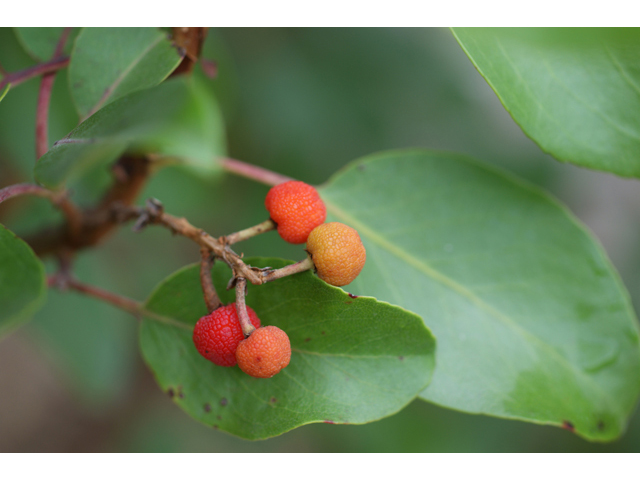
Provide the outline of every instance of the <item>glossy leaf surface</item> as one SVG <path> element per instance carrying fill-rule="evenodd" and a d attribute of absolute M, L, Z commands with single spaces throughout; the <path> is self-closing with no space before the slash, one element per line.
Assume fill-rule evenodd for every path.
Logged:
<path fill-rule="evenodd" d="M 0 224 L 0 337 L 6 334 L 31 316 L 43 302 L 46 294 L 45 272 L 43 264 L 35 255 L 28 245 L 5 227 Z"/>
<path fill-rule="evenodd" d="M 515 29 L 493 28 L 462 28 L 453 30 L 457 40 L 517 123 L 543 150 L 560 160 L 625 176 L 640 177 L 640 29 Z"/>
<path fill-rule="evenodd" d="M 611 440 L 621 434 L 640 392 L 640 354 L 637 323 L 627 293 L 600 246 L 566 209 L 534 187 L 462 156 L 421 150 L 387 152 L 356 161 L 332 178 L 321 190 L 331 220 L 341 221 L 357 229 L 367 250 L 367 262 L 360 276 L 346 289 L 397 304 L 421 315 L 439 341 L 433 381 L 420 397 L 437 404 L 460 410 L 571 428 L 588 439 Z"/>
<path fill-rule="evenodd" d="M 69 83 L 75 105 L 81 118 L 86 118 L 105 105 L 129 93 L 157 85 L 169 75 L 181 61 L 181 57 L 164 32 L 155 28 L 85 28 L 78 36 L 73 50 L 69 67 Z"/>
<path fill-rule="evenodd" d="M 179 162 L 193 167 L 201 172 L 214 171 L 217 167 L 215 159 L 224 153 L 224 126 L 216 101 L 196 79 L 175 78 L 155 87 L 128 95 L 106 106 L 86 120 L 64 138 L 56 143 L 37 163 L 35 173 L 39 182 L 51 187 L 59 187 L 72 175 L 78 174 L 93 165 L 114 160 L 126 150 L 142 153 L 152 153 L 175 158 Z"/>
<path fill-rule="evenodd" d="M 200 356 L 192 342 L 193 324 L 206 313 L 199 278 L 199 266 L 191 266 L 178 271 L 163 282 L 151 296 L 145 307 L 154 313 L 142 322 L 140 341 L 144 358 L 153 371 L 160 386 L 171 395 L 176 403 L 195 419 L 213 427 L 247 439 L 258 439 L 276 436 L 301 425 L 317 422 L 340 423 L 365 423 L 396 413 L 414 398 L 428 384 L 433 368 L 435 341 L 418 316 L 403 309 L 366 297 L 352 298 L 341 290 L 328 285 L 309 272 L 302 273 L 260 286 L 250 286 L 246 303 L 257 312 L 263 325 L 275 325 L 287 332 L 293 348 L 290 365 L 269 380 L 249 377 L 237 367 L 219 367 Z M 213 268 L 214 281 L 224 303 L 234 302 L 233 292 L 224 290 L 231 274 L 228 267 L 220 263 Z M 288 263 L 279 259 L 248 259 L 247 263 L 260 267 L 281 267 Z"/>

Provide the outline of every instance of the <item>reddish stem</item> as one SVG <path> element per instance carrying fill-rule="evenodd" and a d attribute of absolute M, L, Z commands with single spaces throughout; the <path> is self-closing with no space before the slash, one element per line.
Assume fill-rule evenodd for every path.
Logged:
<path fill-rule="evenodd" d="M 41 63 L 20 71 L 14 72 L 5 76 L 0 81 L 0 91 L 4 88 L 6 84 L 10 84 L 14 87 L 23 82 L 35 77 L 41 76 L 41 75 L 59 70 L 66 67 L 69 62 L 69 56 L 60 56 L 49 61 Z"/>
<path fill-rule="evenodd" d="M 279 174 L 263 168 L 234 159 L 228 158 L 223 158 L 220 160 L 222 168 L 232 173 L 260 182 L 264 184 L 274 186 L 292 180 L 292 178 Z"/>
<path fill-rule="evenodd" d="M 48 114 L 51 94 L 55 76 L 55 72 L 43 75 L 41 81 L 37 105 L 36 116 L 36 132 L 35 136 L 36 142 L 36 159 L 38 159 L 48 151 Z"/>
<path fill-rule="evenodd" d="M 65 286 L 71 289 L 111 304 L 118 308 L 129 312 L 139 317 L 144 313 L 141 302 L 107 291 L 97 287 L 81 283 L 71 277 L 65 280 Z"/>
<path fill-rule="evenodd" d="M 33 195 L 55 200 L 56 194 L 57 193 L 35 184 L 23 183 L 19 184 L 11 185 L 0 190 L 0 203 L 8 199 L 13 197 L 27 194 L 28 195 Z"/>
<path fill-rule="evenodd" d="M 38 159 L 48 151 L 48 116 L 51 94 L 56 72 L 56 71 L 43 74 L 40 87 L 36 115 L 36 159 Z M 52 57 L 56 58 L 60 56 L 70 32 L 72 28 L 68 27 L 63 30 Z"/>

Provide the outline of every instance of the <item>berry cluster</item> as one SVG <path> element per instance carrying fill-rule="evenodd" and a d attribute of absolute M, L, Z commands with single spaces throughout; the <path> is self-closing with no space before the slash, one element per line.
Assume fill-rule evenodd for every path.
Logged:
<path fill-rule="evenodd" d="M 308 259 L 292 266 L 285 272 L 271 271 L 267 281 L 314 267 L 320 279 L 334 286 L 344 286 L 352 282 L 363 269 L 366 258 L 366 251 L 356 230 L 339 222 L 324 223 L 326 216 L 326 207 L 315 188 L 303 182 L 287 181 L 272 188 L 266 196 L 265 206 L 270 215 L 269 221 L 228 237 L 227 242 L 238 241 L 274 228 L 285 241 L 295 244 L 307 243 Z M 255 312 L 244 304 L 244 296 L 240 302 L 236 293 L 237 303 L 219 307 L 196 323 L 193 334 L 193 341 L 200 354 L 217 365 L 228 367 L 238 365 L 243 372 L 258 378 L 269 378 L 278 373 L 289 364 L 291 355 L 290 342 L 286 332 L 274 326 L 262 326 Z M 239 291 L 244 295 L 243 287 Z"/>

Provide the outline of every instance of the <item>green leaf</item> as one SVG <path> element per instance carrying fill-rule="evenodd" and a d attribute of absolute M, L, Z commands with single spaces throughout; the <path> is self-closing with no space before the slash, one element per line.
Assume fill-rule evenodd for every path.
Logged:
<path fill-rule="evenodd" d="M 29 55 L 36 60 L 41 61 L 49 60 L 53 57 L 56 47 L 64 31 L 65 27 L 15 27 L 14 30 L 17 38 Z M 74 28 L 70 32 L 65 44 L 63 52 L 67 54 L 70 52 L 74 41 L 79 32 L 79 28 Z"/>
<path fill-rule="evenodd" d="M 640 29 L 515 29 L 493 28 L 460 28 L 453 31 L 458 41 L 476 67 L 496 93 L 504 106 L 524 131 L 544 150 L 560 160 L 625 176 L 640 176 Z"/>
<path fill-rule="evenodd" d="M 39 182 L 50 187 L 58 187 L 71 177 L 77 176 L 93 165 L 113 161 L 126 150 L 142 153 L 153 153 L 177 158 L 181 162 L 203 173 L 214 171 L 218 168 L 215 158 L 224 155 L 224 126 L 216 101 L 196 79 L 175 78 L 155 87 L 130 94 L 104 107 L 86 120 L 64 138 L 56 143 L 36 164 L 35 175 Z"/>
<path fill-rule="evenodd" d="M 69 67 L 69 83 L 74 101 L 81 118 L 86 118 L 105 105 L 129 93 L 157 85 L 165 79 L 180 63 L 181 57 L 168 39 L 166 33 L 154 28 L 85 28 L 78 36 L 73 50 Z"/>
<path fill-rule="evenodd" d="M 417 150 L 382 153 L 355 162 L 336 175 L 320 192 L 328 208 L 328 221 L 340 221 L 357 229 L 367 250 L 367 261 L 361 274 L 347 289 L 400 305 L 421 315 L 438 340 L 437 367 L 431 384 L 420 396 L 426 400 L 462 411 L 575 428 L 576 433 L 590 440 L 612 440 L 620 435 L 640 393 L 640 352 L 638 328 L 628 295 L 601 247 L 566 209 L 538 189 L 460 155 Z"/>
<path fill-rule="evenodd" d="M 419 317 L 400 308 L 365 297 L 352 298 L 339 289 L 328 285 L 308 271 L 257 287 L 250 285 L 247 302 L 258 314 L 263 325 L 277 325 L 288 333 L 293 348 L 290 365 L 271 379 L 256 379 L 245 374 L 237 367 L 219 367 L 200 356 L 193 345 L 192 336 L 193 324 L 207 312 L 203 301 L 198 266 L 190 266 L 179 271 L 163 282 L 151 296 L 145 307 L 154 314 L 142 321 L 140 342 L 143 355 L 163 390 L 172 394 L 173 400 L 191 416 L 203 423 L 247 439 L 262 439 L 278 435 L 301 425 L 318 422 L 339 423 L 367 423 L 395 413 L 408 404 L 428 383 L 434 367 L 433 357 L 435 341 Z M 223 302 L 234 302 L 233 292 L 224 291 L 231 273 L 226 265 L 218 263 L 213 270 L 214 282 Z M 289 263 L 279 259 L 248 259 L 249 264 L 259 267 L 281 267 Z"/>
<path fill-rule="evenodd" d="M 5 97 L 9 90 L 11 86 L 10 82 L 8 85 L 7 83 L 0 93 L 0 102 Z"/>
<path fill-rule="evenodd" d="M 43 303 L 46 293 L 46 283 L 44 267 L 42 263 L 35 255 L 29 246 L 0 223 L 0 337 L 5 335 L 30 317 Z"/>

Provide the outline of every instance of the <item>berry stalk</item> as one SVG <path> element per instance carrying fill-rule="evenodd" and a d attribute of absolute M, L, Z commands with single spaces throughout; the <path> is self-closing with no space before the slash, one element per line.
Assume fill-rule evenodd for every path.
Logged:
<path fill-rule="evenodd" d="M 288 265 L 279 269 L 271 270 L 264 272 L 264 283 L 272 281 L 291 275 L 309 270 L 315 267 L 310 257 L 306 257 L 305 259 L 296 263 Z"/>
<path fill-rule="evenodd" d="M 218 296 L 212 281 L 211 275 L 211 271 L 214 261 L 211 256 L 211 252 L 206 247 L 201 247 L 201 254 L 200 277 L 201 284 L 203 291 L 204 298 L 207 309 L 210 313 L 214 311 L 222 305 L 222 303 Z"/>
<path fill-rule="evenodd" d="M 241 241 L 243 241 L 258 235 L 265 232 L 273 230 L 276 228 L 276 223 L 269 219 L 254 226 L 231 234 L 226 236 L 222 239 L 226 244 L 231 245 Z"/>
<path fill-rule="evenodd" d="M 246 291 L 246 279 L 241 277 L 237 279 L 235 290 L 236 294 L 236 309 L 243 334 L 247 337 L 257 329 L 252 324 L 249 318 L 245 301 Z"/>

